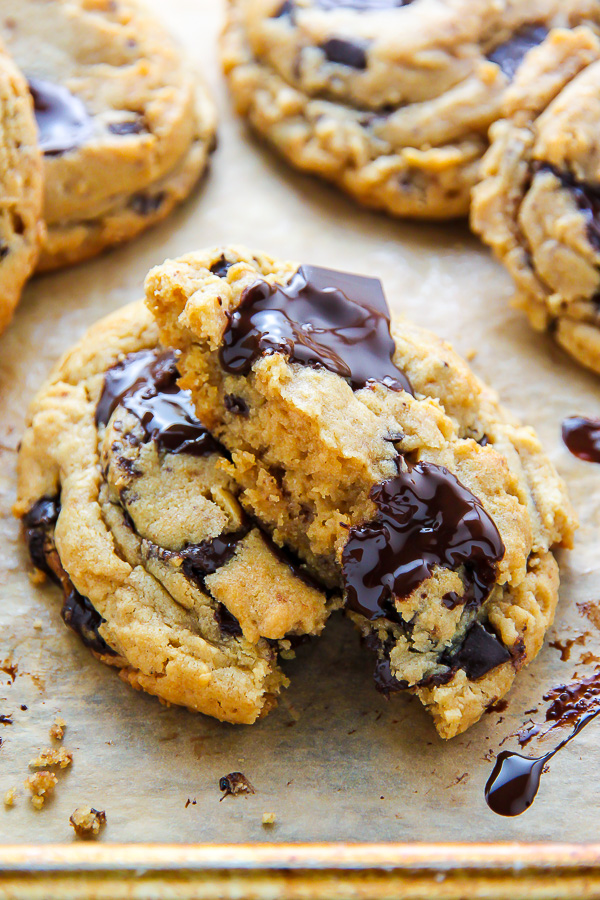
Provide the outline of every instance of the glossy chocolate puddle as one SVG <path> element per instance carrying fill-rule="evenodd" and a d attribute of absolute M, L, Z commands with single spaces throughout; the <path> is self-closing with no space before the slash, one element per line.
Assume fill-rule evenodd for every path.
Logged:
<path fill-rule="evenodd" d="M 600 463 L 600 418 L 587 418 L 579 416 L 573 416 L 565 419 L 562 424 L 562 437 L 566 446 L 573 455 L 587 462 Z"/>

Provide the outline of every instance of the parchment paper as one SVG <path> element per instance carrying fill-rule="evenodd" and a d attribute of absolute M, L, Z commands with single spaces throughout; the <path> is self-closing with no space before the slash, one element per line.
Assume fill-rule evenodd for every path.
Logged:
<path fill-rule="evenodd" d="M 221 0 L 155 0 L 150 4 L 167 19 L 213 85 L 220 107 L 219 145 L 207 180 L 194 198 L 163 225 L 134 242 L 84 266 L 35 280 L 27 289 L 13 326 L 0 340 L 0 660 L 11 657 L 19 668 L 14 684 L 0 671 L 0 713 L 13 715 L 14 724 L 0 727 L 0 797 L 13 785 L 19 789 L 15 807 L 0 810 L 0 842 L 72 841 L 68 818 L 75 807 L 90 804 L 107 812 L 103 841 L 178 841 L 337 840 L 393 841 L 594 840 L 600 837 L 600 719 L 552 761 L 534 808 L 515 820 L 500 819 L 486 808 L 482 790 L 501 742 L 528 720 L 523 711 L 540 706 L 544 690 L 594 667 L 580 663 L 584 652 L 600 654 L 600 633 L 578 609 L 578 603 L 600 601 L 600 467 L 574 460 L 560 444 L 561 418 L 573 413 L 600 414 L 600 382 L 577 367 L 545 337 L 532 332 L 522 315 L 509 309 L 510 279 L 460 223 L 433 227 L 398 222 L 361 210 L 325 184 L 294 172 L 256 143 L 233 117 L 217 63 L 216 41 L 222 15 Z M 549 640 L 583 637 L 567 662 L 549 645 L 515 683 L 506 713 L 488 715 L 465 735 L 444 744 L 417 701 L 400 695 L 387 702 L 372 689 L 372 656 L 359 648 L 353 628 L 342 619 L 331 623 L 322 639 L 300 649 L 297 659 L 285 666 L 293 682 L 276 711 L 254 727 L 230 726 L 175 708 L 168 708 L 124 685 L 114 672 L 95 661 L 61 622 L 58 590 L 32 586 L 18 525 L 9 514 L 15 491 L 15 459 L 27 404 L 56 358 L 98 318 L 141 295 L 144 273 L 165 258 L 218 242 L 242 242 L 279 256 L 382 277 L 391 307 L 452 341 L 460 352 L 478 351 L 472 364 L 520 417 L 537 428 L 549 452 L 568 483 L 581 520 L 576 549 L 562 558 L 563 581 L 559 614 Z M 48 728 L 59 710 L 68 724 L 64 745 L 74 753 L 74 766 L 60 774 L 55 798 L 37 813 L 22 788 L 29 759 L 49 743 Z M 218 778 L 240 769 L 256 787 L 256 795 L 219 800 Z M 276 825 L 267 829 L 260 824 L 264 812 L 276 813 Z M 517 746 L 510 736 L 503 748 Z"/>

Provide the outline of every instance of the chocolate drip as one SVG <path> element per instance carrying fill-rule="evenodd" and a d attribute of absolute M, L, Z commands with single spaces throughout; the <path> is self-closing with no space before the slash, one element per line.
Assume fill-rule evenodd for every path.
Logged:
<path fill-rule="evenodd" d="M 497 565 L 504 555 L 505 549 L 495 524 L 478 499 L 445 467 L 423 462 L 372 488 L 370 495 L 378 510 L 374 522 L 352 528 L 342 556 L 343 578 L 348 607 L 372 620 L 385 617 L 393 621 L 401 620 L 393 601 L 406 598 L 431 575 L 436 565 L 459 571 L 465 584 L 465 600 L 468 606 L 477 608 L 486 600 L 495 582 Z"/>
<path fill-rule="evenodd" d="M 542 25 L 531 24 L 523 27 L 514 33 L 508 41 L 498 46 L 488 55 L 488 59 L 497 64 L 505 75 L 512 80 L 528 51 L 542 43 L 548 33 L 548 29 Z"/>
<path fill-rule="evenodd" d="M 96 425 L 106 425 L 115 409 L 121 405 L 138 418 L 144 430 L 147 441 L 155 441 L 159 449 L 173 453 L 185 453 L 197 456 L 203 456 L 221 452 L 221 447 L 196 417 L 189 392 L 181 390 L 177 384 L 178 374 L 174 352 L 168 351 L 144 350 L 127 356 L 124 360 L 106 372 L 103 390 L 96 411 Z"/>
<path fill-rule="evenodd" d="M 360 41 L 360 43 L 346 39 L 333 37 L 321 44 L 321 49 L 323 50 L 328 61 L 359 70 L 365 70 L 367 67 L 366 43 Z"/>
<path fill-rule="evenodd" d="M 379 280 L 310 266 L 302 266 L 285 286 L 259 281 L 244 290 L 239 307 L 231 314 L 219 354 L 222 368 L 231 374 L 247 375 L 255 361 L 264 355 L 280 352 L 293 362 L 314 367 L 323 367 L 346 379 L 355 391 L 377 381 L 396 391 L 404 390 L 413 393 L 408 380 L 393 363 L 395 345 L 390 333 L 390 314 Z"/>
<path fill-rule="evenodd" d="M 32 77 L 29 81 L 29 88 L 33 98 L 35 114 L 38 127 L 40 149 L 47 155 L 59 155 L 77 148 L 86 142 L 92 134 L 93 123 L 82 101 L 63 86 Z"/>
<path fill-rule="evenodd" d="M 42 498 L 34 504 L 24 518 L 25 534 L 33 564 L 47 575 L 56 584 L 62 588 L 64 597 L 61 615 L 65 623 L 80 636 L 83 643 L 91 649 L 102 655 L 116 655 L 99 633 L 99 628 L 105 621 L 93 606 L 89 599 L 78 593 L 63 567 L 54 543 L 54 530 L 60 511 L 60 502 L 58 498 Z"/>
<path fill-rule="evenodd" d="M 546 733 L 554 728 L 567 725 L 573 725 L 573 731 L 554 748 L 542 757 L 531 758 L 509 751 L 502 751 L 499 755 L 485 789 L 486 802 L 493 811 L 504 816 L 517 816 L 530 807 L 540 787 L 540 778 L 548 761 L 576 736 L 591 721 L 600 714 L 600 674 L 597 670 L 592 676 L 569 685 L 560 685 L 544 695 L 544 699 L 553 701 L 546 712 L 546 721 L 553 723 Z M 542 727 L 532 722 L 526 733 L 519 736 L 519 743 L 524 744 L 540 733 Z"/>
<path fill-rule="evenodd" d="M 600 419 L 594 419 L 575 416 L 564 419 L 562 426 L 562 438 L 569 451 L 576 457 L 589 462 L 600 463 Z"/>

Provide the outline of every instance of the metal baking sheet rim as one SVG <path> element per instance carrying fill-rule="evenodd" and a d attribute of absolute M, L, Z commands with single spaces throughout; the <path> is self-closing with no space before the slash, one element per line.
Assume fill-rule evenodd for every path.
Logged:
<path fill-rule="evenodd" d="M 405 844 L 310 843 L 306 844 L 177 845 L 159 844 L 112 845 L 80 844 L 46 846 L 20 845 L 0 847 L 0 900 L 71 900 L 78 897 L 88 900 L 172 900 L 217 900 L 308 900 L 328 900 L 401 898 L 405 900 L 534 900 L 593 900 L 600 897 L 600 844 Z"/>

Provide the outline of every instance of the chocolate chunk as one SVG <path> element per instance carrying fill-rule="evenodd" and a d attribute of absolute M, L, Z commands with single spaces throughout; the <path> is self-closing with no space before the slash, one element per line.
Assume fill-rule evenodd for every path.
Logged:
<path fill-rule="evenodd" d="M 114 651 L 111 649 L 99 633 L 99 628 L 105 621 L 93 606 L 89 599 L 83 596 L 71 585 L 71 590 L 66 593 L 61 612 L 61 616 L 66 625 L 78 634 L 84 645 L 96 652 L 103 655 L 115 655 Z"/>
<path fill-rule="evenodd" d="M 230 315 L 220 351 L 220 362 L 224 370 L 234 375 L 247 375 L 255 361 L 264 355 L 279 352 L 288 357 L 291 362 L 313 367 L 323 367 L 345 378 L 354 391 L 379 381 L 392 390 L 412 392 L 408 379 L 393 363 L 395 345 L 390 333 L 390 315 L 386 300 L 379 280 L 311 266 L 302 266 L 284 287 L 259 280 L 244 290 L 239 307 Z"/>
<path fill-rule="evenodd" d="M 108 130 L 113 134 L 117 136 L 137 135 L 147 132 L 145 122 L 142 116 L 136 115 L 136 117 L 132 119 L 115 122 L 108 125 Z"/>
<path fill-rule="evenodd" d="M 562 426 L 562 437 L 565 444 L 571 453 L 584 461 L 600 463 L 600 419 L 593 419 L 575 416 L 564 419 Z"/>
<path fill-rule="evenodd" d="M 458 667 L 464 669 L 469 679 L 476 680 L 495 668 L 511 659 L 511 654 L 493 631 L 479 622 L 475 622 L 468 631 L 462 644 L 458 651 L 446 660 L 447 664 L 451 667 Z"/>
<path fill-rule="evenodd" d="M 365 70 L 367 66 L 366 44 L 341 38 L 330 38 L 321 45 L 321 49 L 323 50 L 328 61 L 339 64 L 359 70 Z"/>
<path fill-rule="evenodd" d="M 211 265 L 210 270 L 211 272 L 221 278 L 226 277 L 228 271 L 234 263 L 231 263 L 227 261 L 224 255 L 221 255 L 220 259 Z"/>
<path fill-rule="evenodd" d="M 196 417 L 189 392 L 181 390 L 177 384 L 178 376 L 175 355 L 172 351 L 145 350 L 130 355 L 106 372 L 103 390 L 96 411 L 96 425 L 106 425 L 115 409 L 122 406 L 138 418 L 144 430 L 147 441 L 155 441 L 159 449 L 173 453 L 186 453 L 197 456 L 203 456 L 221 452 L 221 447 Z"/>
<path fill-rule="evenodd" d="M 215 618 L 223 635 L 233 637 L 240 637 L 243 633 L 238 620 L 227 608 L 223 603 L 218 603 L 215 612 Z"/>
<path fill-rule="evenodd" d="M 224 405 L 227 410 L 233 414 L 247 417 L 249 413 L 249 408 L 245 400 L 240 396 L 232 394 L 226 394 L 224 397 Z"/>
<path fill-rule="evenodd" d="M 226 564 L 234 555 L 239 542 L 245 537 L 249 530 L 249 526 L 237 531 L 221 535 L 215 538 L 209 539 L 197 544 L 186 546 L 179 554 L 184 560 L 182 568 L 186 576 L 204 587 L 204 578 L 213 573 Z"/>
<path fill-rule="evenodd" d="M 5 259 L 9 253 L 10 248 L 7 242 L 3 240 L 0 240 L 0 261 Z"/>
<path fill-rule="evenodd" d="M 47 155 L 60 155 L 82 146 L 92 135 L 93 123 L 82 101 L 63 86 L 32 77 L 29 81 L 29 88 L 33 98 L 35 114 L 38 127 L 40 149 Z"/>
<path fill-rule="evenodd" d="M 451 610 L 455 609 L 459 605 L 465 603 L 465 598 L 453 591 L 445 593 L 442 598 L 442 603 L 447 609 Z"/>
<path fill-rule="evenodd" d="M 495 582 L 497 564 L 504 554 L 505 549 L 495 524 L 478 499 L 445 467 L 423 462 L 372 488 L 370 496 L 379 510 L 374 521 L 351 529 L 342 557 L 343 577 L 348 607 L 372 620 L 384 617 L 396 622 L 400 619 L 393 600 L 406 598 L 440 566 L 460 572 L 465 584 L 465 603 L 478 608 L 488 596 Z"/>
<path fill-rule="evenodd" d="M 392 674 L 389 656 L 385 656 L 377 660 L 373 676 L 376 690 L 380 693 L 387 697 L 391 693 L 402 691 L 407 689 L 408 685 L 407 681 L 400 681 Z"/>
<path fill-rule="evenodd" d="M 160 208 L 166 198 L 166 194 L 163 190 L 155 194 L 150 194 L 140 193 L 133 195 L 128 204 L 129 208 L 138 215 L 143 216 L 147 216 L 157 212 Z"/>
<path fill-rule="evenodd" d="M 580 209 L 585 213 L 587 221 L 587 232 L 589 241 L 594 249 L 600 251 L 600 184 L 588 184 L 577 180 L 571 173 L 559 169 L 555 166 L 544 162 L 538 162 L 534 168 L 534 172 L 550 172 L 560 181 L 564 188 L 570 191 Z"/>
<path fill-rule="evenodd" d="M 291 16 L 294 10 L 295 5 L 293 0 L 285 0 L 282 4 L 272 17 L 273 18 L 280 18 L 286 16 Z"/>
<path fill-rule="evenodd" d="M 46 574 L 54 581 L 60 585 L 60 581 L 54 571 L 48 564 L 47 555 L 52 546 L 48 545 L 48 540 L 52 533 L 60 511 L 60 503 L 58 498 L 42 498 L 35 503 L 24 517 L 25 536 L 31 559 L 35 567 Z"/>
<path fill-rule="evenodd" d="M 543 25 L 535 24 L 529 24 L 515 32 L 509 40 L 495 48 L 488 56 L 489 60 L 497 64 L 505 75 L 512 80 L 525 56 L 529 50 L 543 42 L 548 33 L 548 29 Z"/>

